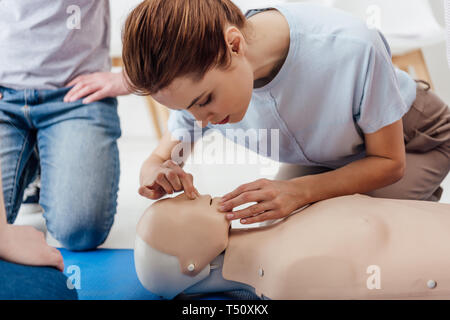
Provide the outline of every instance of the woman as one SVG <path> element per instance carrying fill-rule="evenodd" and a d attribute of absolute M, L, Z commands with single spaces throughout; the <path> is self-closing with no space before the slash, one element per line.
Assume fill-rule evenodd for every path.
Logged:
<path fill-rule="evenodd" d="M 151 94 L 154 99 L 173 110 L 168 125 L 169 131 L 142 166 L 140 194 L 155 200 L 166 194 L 184 189 L 193 199 L 196 192 L 192 176 L 171 160 L 173 148 L 182 140 L 188 140 L 194 131 L 194 120 L 201 122 L 203 130 L 214 128 L 226 136 L 229 129 L 255 130 L 262 129 L 279 129 L 279 154 L 276 159 L 285 163 L 276 179 L 260 179 L 243 185 L 222 197 L 222 209 L 229 219 L 240 219 L 240 223 L 252 223 L 281 218 L 307 204 L 334 197 L 357 193 L 368 194 L 376 197 L 438 201 L 442 192 L 440 184 L 450 170 L 450 109 L 422 83 L 417 83 L 406 73 L 393 67 L 389 47 L 383 35 L 345 12 L 306 3 L 287 3 L 264 9 L 250 10 L 245 18 L 237 7 L 228 0 L 203 1 L 155 0 L 142 2 L 129 16 L 124 29 L 124 64 L 132 89 L 143 94 Z M 242 210 L 232 211 L 236 207 L 249 202 L 258 202 Z M 248 148 L 253 148 L 245 139 L 238 140 Z M 179 134 L 182 129 L 188 134 Z"/>

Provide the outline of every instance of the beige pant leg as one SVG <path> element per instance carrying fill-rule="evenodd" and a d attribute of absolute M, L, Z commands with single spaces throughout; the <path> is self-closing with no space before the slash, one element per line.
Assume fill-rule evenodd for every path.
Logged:
<path fill-rule="evenodd" d="M 370 196 L 380 198 L 403 199 L 420 200 L 439 201 L 441 197 L 443 190 L 440 184 L 444 179 L 450 168 L 449 163 L 449 153 L 445 154 L 440 150 L 436 149 L 424 154 L 414 153 L 406 153 L 406 170 L 403 178 L 395 183 L 385 187 L 365 193 Z"/>
<path fill-rule="evenodd" d="M 405 173 L 402 179 L 391 185 L 366 193 L 372 197 L 386 198 L 439 201 L 443 191 L 440 185 L 447 175 L 450 169 L 450 108 L 434 93 L 418 85 L 417 93 L 417 97 L 411 108 L 402 120 L 404 129 L 406 156 L 406 166 Z"/>

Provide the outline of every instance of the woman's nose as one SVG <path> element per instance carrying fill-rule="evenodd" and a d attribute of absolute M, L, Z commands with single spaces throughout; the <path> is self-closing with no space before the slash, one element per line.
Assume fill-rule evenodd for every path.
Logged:
<path fill-rule="evenodd" d="M 206 127 L 211 120 L 213 119 L 213 115 L 210 113 L 204 115 L 200 114 L 194 114 L 194 116 L 199 126 L 202 128 Z"/>

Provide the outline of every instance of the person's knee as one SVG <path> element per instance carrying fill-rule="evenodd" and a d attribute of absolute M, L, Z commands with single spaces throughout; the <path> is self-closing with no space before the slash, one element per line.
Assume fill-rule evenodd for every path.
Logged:
<path fill-rule="evenodd" d="M 79 251 L 95 249 L 105 241 L 111 229 L 114 219 L 114 214 L 105 215 L 105 214 L 93 211 L 88 211 L 86 212 L 72 212 L 72 214 L 59 219 L 48 223 L 48 229 L 52 236 L 62 244 L 66 249 L 74 251 Z"/>
<path fill-rule="evenodd" d="M 80 251 L 91 250 L 96 248 L 100 245 L 104 243 L 109 233 L 109 228 L 108 230 L 92 227 L 87 228 L 86 226 L 81 225 L 77 225 L 61 233 L 55 237 L 66 249 L 74 251 Z"/>

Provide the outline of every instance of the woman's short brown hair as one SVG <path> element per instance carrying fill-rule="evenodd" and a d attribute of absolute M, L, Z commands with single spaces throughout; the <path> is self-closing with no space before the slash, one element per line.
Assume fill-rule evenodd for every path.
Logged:
<path fill-rule="evenodd" d="M 197 80 L 202 79 L 205 73 L 213 67 L 226 69 L 231 62 L 224 36 L 224 28 L 228 22 L 242 30 L 246 24 L 246 19 L 240 9 L 229 0 L 145 0 L 130 13 L 125 23 L 123 34 L 123 60 L 125 72 L 128 77 L 128 85 L 136 94 L 148 95 L 156 92 L 168 86 L 176 77 L 189 76 Z"/>

